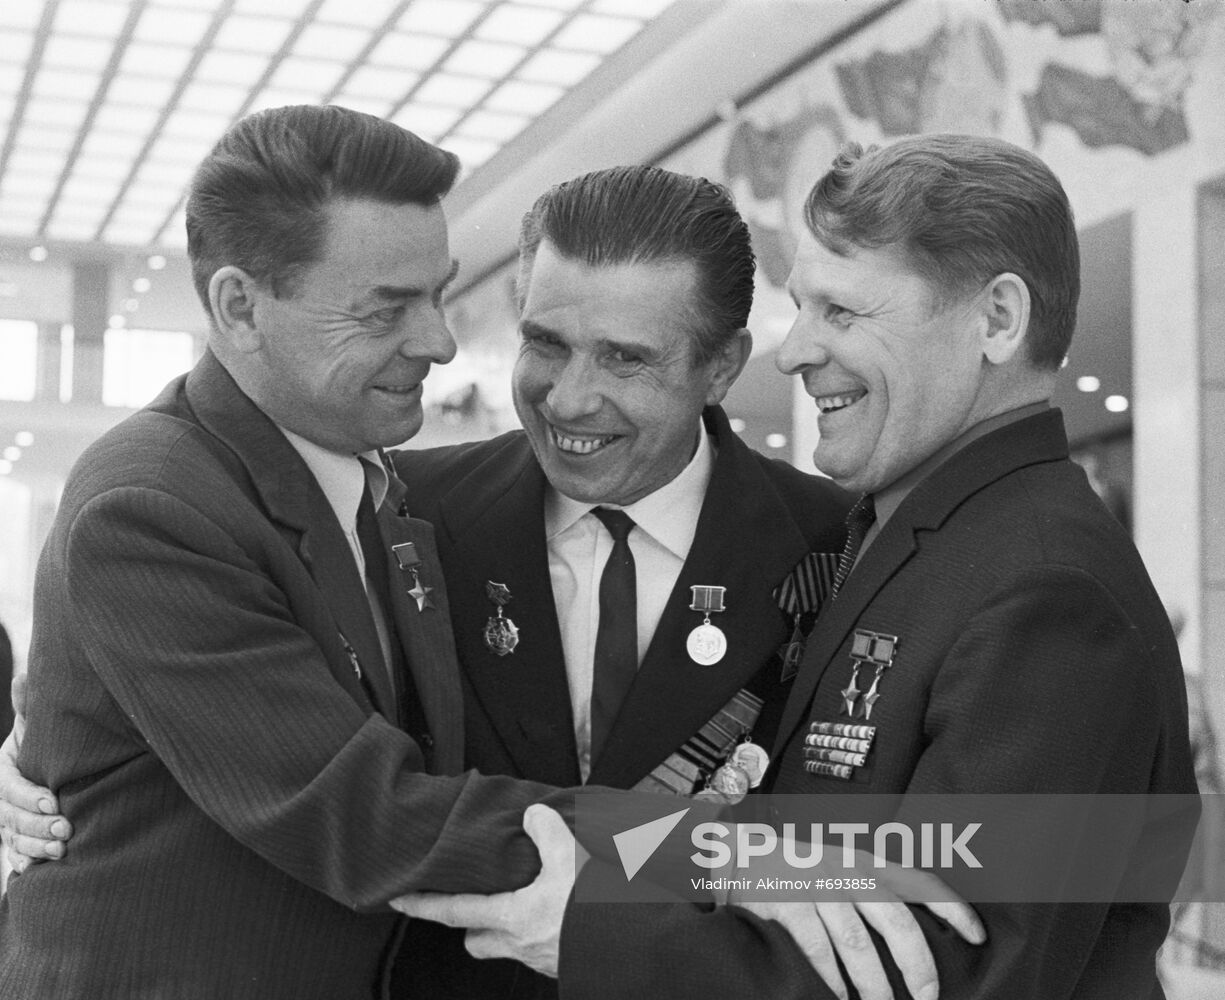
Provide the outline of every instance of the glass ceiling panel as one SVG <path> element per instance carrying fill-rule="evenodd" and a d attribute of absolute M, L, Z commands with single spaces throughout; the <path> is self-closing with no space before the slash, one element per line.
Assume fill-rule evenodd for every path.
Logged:
<path fill-rule="evenodd" d="M 600 57 L 594 54 L 546 49 L 539 52 L 518 71 L 518 75 L 527 80 L 566 86 L 574 85 L 587 76 L 600 63 Z"/>
<path fill-rule="evenodd" d="M 507 3 L 498 7 L 478 27 L 475 32 L 476 37 L 489 40 L 515 43 L 525 45 L 534 45 L 539 43 L 562 22 L 564 14 L 558 11 L 546 10 L 514 3 Z"/>
<path fill-rule="evenodd" d="M 94 239 L 101 220 L 110 218 L 103 239 L 123 243 L 182 245 L 181 217 L 161 233 L 167 215 L 178 210 L 193 168 L 240 111 L 329 99 L 394 121 L 460 154 L 467 175 L 526 129 L 673 0 L 232 0 L 145 0 L 135 18 L 132 0 L 29 0 L 0 0 L 0 135 L 8 135 L 9 154 L 0 181 L 0 206 L 6 233 L 29 232 L 49 216 L 47 235 L 62 239 Z M 28 67 L 34 36 L 48 8 L 55 12 L 40 46 L 41 61 Z M 113 78 L 103 75 L 128 27 L 132 33 Z M 19 121 L 10 121 L 29 76 L 30 92 Z M 87 134 L 80 135 L 88 110 L 102 97 Z M 67 155 L 79 147 L 78 156 L 68 165 Z"/>
<path fill-rule="evenodd" d="M 361 0 L 360 4 L 351 0 L 325 0 L 316 15 L 316 19 L 323 22 L 357 24 L 373 28 L 383 25 L 397 4 L 399 0 Z"/>
<path fill-rule="evenodd" d="M 0 94 L 14 94 L 19 90 L 25 75 L 24 68 L 14 64 L 0 64 Z"/>
<path fill-rule="evenodd" d="M 313 24 L 303 31 L 294 44 L 293 51 L 295 55 L 349 61 L 356 57 L 370 40 L 371 32 L 360 28 Z"/>
<path fill-rule="evenodd" d="M 486 5 L 469 0 L 414 0 L 397 25 L 401 31 L 420 32 L 454 38 L 463 33 L 479 15 L 485 12 Z"/>
<path fill-rule="evenodd" d="M 363 66 L 354 72 L 345 85 L 345 93 L 367 97 L 385 96 L 391 99 L 401 99 L 420 78 L 418 73 L 374 66 Z"/>
<path fill-rule="evenodd" d="M 596 12 L 600 13 L 638 18 L 645 21 L 652 19 L 660 14 L 672 4 L 673 0 L 595 0 L 591 8 Z"/>
<path fill-rule="evenodd" d="M 128 5 L 124 3 L 102 3 L 97 0 L 61 0 L 56 14 L 55 30 L 91 37 L 116 38 L 128 15 Z"/>
<path fill-rule="evenodd" d="M 64 68 L 73 68 L 96 71 L 106 63 L 114 44 L 109 40 L 75 37 L 63 35 L 55 35 L 47 41 L 42 54 L 43 65 Z"/>
<path fill-rule="evenodd" d="M 196 79 L 240 86 L 250 87 L 261 77 L 267 65 L 267 59 L 249 52 L 240 52 L 218 48 L 214 48 L 206 54 L 197 68 Z"/>
<path fill-rule="evenodd" d="M 62 99 L 34 98 L 27 103 L 24 115 L 27 120 L 74 129 L 80 126 L 88 107 L 85 102 L 75 102 Z"/>
<path fill-rule="evenodd" d="M 246 99 L 249 93 L 249 88 L 228 85 L 197 80 L 186 87 L 178 102 L 180 107 L 195 110 L 204 110 L 232 116 Z"/>
<path fill-rule="evenodd" d="M 521 114 L 529 116 L 539 114 L 554 104 L 565 92 L 563 88 L 545 84 L 516 81 L 507 81 L 485 101 L 485 106 L 491 109 Z"/>
<path fill-rule="evenodd" d="M 253 11 L 265 14 L 274 14 L 291 20 L 299 18 L 312 0 L 236 0 L 235 9 L 242 11 Z"/>
<path fill-rule="evenodd" d="M 11 159 L 0 189 L 7 196 L 19 195 L 30 198 L 46 198 L 54 189 L 58 172 L 48 171 L 38 171 L 23 163 L 13 164 Z M 41 213 L 43 209 L 37 210 Z"/>
<path fill-rule="evenodd" d="M 442 56 L 450 45 L 445 39 L 421 36 L 412 36 L 399 31 L 390 33 L 371 51 L 370 62 L 378 65 L 417 70 L 425 70 L 431 68 Z"/>
<path fill-rule="evenodd" d="M 600 53 L 609 53 L 619 48 L 640 30 L 641 24 L 638 20 L 594 15 L 580 15 L 562 29 L 550 43 L 560 48 L 569 48 Z"/>
<path fill-rule="evenodd" d="M 445 63 L 445 69 L 449 72 L 466 75 L 495 78 L 502 78 L 522 60 L 528 50 L 521 46 L 479 41 L 469 41 L 460 45 Z"/>
<path fill-rule="evenodd" d="M 127 161 L 128 170 L 130 173 L 132 158 L 138 155 L 145 141 L 142 134 L 99 131 L 95 129 L 90 133 L 82 147 L 81 158 L 120 158 Z"/>
<path fill-rule="evenodd" d="M 146 76 L 131 74 L 121 74 L 114 79 L 107 93 L 109 101 L 119 104 L 149 108 L 160 111 L 169 99 L 175 87 L 175 81 L 169 78 L 156 79 Z"/>
<path fill-rule="evenodd" d="M 186 47 L 157 44 L 146 42 L 133 42 L 126 48 L 121 65 L 121 70 L 124 74 L 176 79 L 181 76 L 192 56 L 193 50 Z"/>
<path fill-rule="evenodd" d="M 280 50 L 293 26 L 293 21 L 272 18 L 232 15 L 223 24 L 215 39 L 215 47 L 222 49 L 231 49 L 249 53 L 270 54 Z M 261 60 L 261 69 L 265 63 Z"/>
<path fill-rule="evenodd" d="M 136 26 L 135 38 L 143 42 L 165 43 L 188 46 L 194 45 L 205 32 L 212 19 L 206 13 L 173 8 L 151 6 L 145 9 Z"/>
<path fill-rule="evenodd" d="M 300 90 L 317 95 L 322 95 L 333 87 L 345 69 L 343 63 L 297 57 L 284 60 L 274 73 L 270 81 L 272 87 L 294 90 Z"/>
<path fill-rule="evenodd" d="M 23 124 L 17 138 L 17 142 L 21 147 L 59 153 L 65 153 L 72 148 L 78 133 L 74 130 L 67 130 L 36 124 L 28 118 Z"/>
<path fill-rule="evenodd" d="M 415 102 L 404 107 L 392 120 L 397 124 L 430 141 L 434 141 L 452 127 L 459 118 L 462 112 L 458 109 L 422 105 Z"/>
<path fill-rule="evenodd" d="M 90 140 L 86 140 L 85 144 L 74 168 L 73 176 L 120 181 L 127 177 L 131 169 L 131 161 L 130 156 L 122 158 L 109 158 L 98 153 L 95 148 L 91 149 Z"/>
<path fill-rule="evenodd" d="M 523 116 L 502 114 L 485 111 L 478 111 L 469 115 L 456 131 L 461 135 L 495 141 L 501 144 L 507 142 L 519 133 L 528 123 L 529 119 Z"/>
<path fill-rule="evenodd" d="M 98 204 L 104 207 L 112 203 L 119 190 L 119 181 L 73 176 L 66 182 L 61 192 L 61 199 L 81 203 Z"/>
<path fill-rule="evenodd" d="M 37 26 L 41 18 L 45 4 L 44 0 L 6 0 L 0 7 L 0 28 L 16 27 L 33 29 Z"/>
<path fill-rule="evenodd" d="M 478 102 L 490 88 L 489 80 L 485 80 L 439 73 L 428 78 L 417 91 L 416 98 L 423 102 L 455 107 L 468 107 Z"/>
<path fill-rule="evenodd" d="M 97 71 L 63 70 L 45 67 L 36 75 L 33 86 L 33 93 L 37 96 L 43 96 L 51 98 L 66 98 L 83 101 L 90 100 L 98 88 L 101 78 L 101 73 Z"/>

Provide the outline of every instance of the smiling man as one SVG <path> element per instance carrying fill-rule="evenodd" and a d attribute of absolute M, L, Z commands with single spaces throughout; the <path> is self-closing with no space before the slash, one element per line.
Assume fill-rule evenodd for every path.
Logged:
<path fill-rule="evenodd" d="M 797 609 L 780 605 L 776 591 L 811 551 L 835 553 L 841 548 L 846 500 L 832 484 L 758 455 L 740 441 L 719 405 L 749 358 L 754 261 L 746 227 L 724 187 L 647 165 L 600 170 L 561 184 L 542 195 L 522 222 L 519 250 L 520 350 L 512 378 L 514 403 L 524 430 L 472 445 L 399 453 L 395 459 L 414 512 L 436 523 L 467 695 L 468 763 L 485 773 L 507 774 L 564 786 L 581 782 L 686 794 L 699 790 L 733 746 L 702 747 L 715 719 L 759 743 L 772 737 L 774 716 L 756 718 L 762 700 L 780 708 L 791 678 L 782 660 L 796 627 Z M 557 984 L 509 962 L 464 963 L 462 934 L 418 924 L 412 932 L 424 942 L 400 963 L 404 996 L 555 996 Z M 779 948 L 778 981 L 800 990 L 812 973 L 776 925 L 761 926 Z M 713 659 L 694 652 L 687 639 L 706 617 L 720 630 L 726 651 Z M 605 576 L 611 563 L 628 564 L 629 602 L 612 600 Z M 499 617 L 516 625 L 513 649 L 487 638 L 486 625 Z M 603 524 L 609 510 L 630 519 L 623 543 Z M 828 978 L 840 980 L 827 942 Z M 709 613 L 700 609 L 702 593 L 714 594 Z"/>
<path fill-rule="evenodd" d="M 1182 673 L 1171 627 L 1133 544 L 1070 459 L 1061 415 L 1049 402 L 1073 334 L 1079 285 L 1078 243 L 1070 206 L 1059 181 L 1037 157 L 1002 140 L 931 134 L 878 149 L 846 148 L 807 198 L 804 236 L 788 283 L 799 314 L 777 358 L 781 369 L 799 375 L 816 405 L 820 439 L 813 460 L 839 484 L 860 496 L 851 520 L 864 538 L 848 575 L 815 628 L 779 728 L 772 791 L 796 794 L 883 793 L 1194 794 Z M 1168 927 L 1168 906 L 1125 901 L 1110 904 L 982 904 L 989 943 L 972 959 L 936 927 L 929 927 L 945 998 L 1161 997 L 1153 959 Z M 1194 828 L 1191 821 L 1149 825 L 1110 860 L 1067 831 L 1067 858 L 1092 852 L 1108 887 L 1160 870 L 1171 895 Z M 853 723 L 872 733 L 866 760 L 854 767 L 807 758 L 803 743 L 814 727 Z M 864 634 L 885 638 L 889 653 L 868 664 L 856 657 Z"/>
<path fill-rule="evenodd" d="M 37 573 L 23 769 L 51 790 L 76 829 L 72 849 L 55 865 L 35 865 L 10 879 L 0 912 L 0 996 L 26 998 L 370 998 L 400 921 L 385 903 L 409 888 L 514 887 L 537 874 L 537 854 L 521 827 L 523 808 L 548 790 L 460 772 L 463 752 L 461 689 L 431 526 L 401 515 L 399 484 L 387 475 L 379 451 L 414 435 L 421 425 L 421 381 L 456 351 L 440 306 L 454 271 L 440 199 L 456 177 L 456 158 L 385 121 L 339 108 L 299 107 L 264 112 L 241 120 L 217 144 L 194 177 L 187 208 L 189 252 L 196 288 L 211 323 L 208 348 L 198 366 L 87 450 L 70 475 Z M 422 586 L 431 586 L 430 603 L 413 599 Z"/>

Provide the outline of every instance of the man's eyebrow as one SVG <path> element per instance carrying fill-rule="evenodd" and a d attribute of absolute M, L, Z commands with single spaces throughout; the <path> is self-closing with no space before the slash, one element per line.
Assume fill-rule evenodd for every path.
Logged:
<path fill-rule="evenodd" d="M 370 292 L 371 295 L 382 300 L 389 300 L 400 301 L 421 293 L 423 289 L 407 286 L 378 285 L 372 288 Z M 450 270 L 447 275 L 434 290 L 434 294 L 441 295 L 458 275 L 460 267 L 458 259 L 452 259 Z"/>

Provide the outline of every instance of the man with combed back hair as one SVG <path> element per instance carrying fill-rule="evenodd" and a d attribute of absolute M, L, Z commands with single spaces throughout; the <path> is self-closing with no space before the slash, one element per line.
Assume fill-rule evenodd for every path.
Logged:
<path fill-rule="evenodd" d="M 441 313 L 441 296 L 454 271 L 440 199 L 457 175 L 455 157 L 382 120 L 338 108 L 298 107 L 262 112 L 233 125 L 196 172 L 187 206 L 189 257 L 211 330 L 203 359 L 150 404 L 89 447 L 71 474 L 37 572 L 27 722 L 19 765 L 37 782 L 54 790 L 76 833 L 63 861 L 32 866 L 10 879 L 0 912 L 0 995 L 17 998 L 369 998 L 399 923 L 386 902 L 411 888 L 494 889 L 526 884 L 538 871 L 537 853 L 522 828 L 522 811 L 548 789 L 462 771 L 462 703 L 442 577 L 429 524 L 402 515 L 399 486 L 384 467 L 380 450 L 415 435 L 421 423 L 421 383 L 432 365 L 450 360 L 456 349 Z M 433 588 L 431 606 L 414 602 L 404 581 L 410 576 Z M 387 564 L 391 546 L 407 569 Z"/>

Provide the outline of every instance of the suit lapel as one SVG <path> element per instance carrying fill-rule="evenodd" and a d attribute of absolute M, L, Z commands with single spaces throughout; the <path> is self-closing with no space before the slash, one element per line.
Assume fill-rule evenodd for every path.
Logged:
<path fill-rule="evenodd" d="M 186 397 L 202 426 L 223 443 L 245 468 L 250 486 L 287 542 L 296 549 L 333 617 L 338 632 L 352 651 L 345 669 L 352 673 L 352 658 L 375 690 L 376 708 L 394 718 L 394 701 L 366 594 L 348 543 L 322 490 L 299 455 L 271 421 L 241 390 L 211 352 L 207 351 L 186 380 Z M 361 686 L 350 687 L 351 692 L 362 691 Z"/>
<path fill-rule="evenodd" d="M 706 414 L 718 451 L 694 541 L 634 682 L 599 758 L 593 764 L 590 782 L 618 787 L 630 787 L 696 732 L 767 663 L 788 636 L 786 624 L 772 594 L 807 549 L 805 537 L 750 451 L 730 429 L 721 410 L 713 409 Z M 695 664 L 686 651 L 687 636 L 704 618 L 690 609 L 692 585 L 726 586 L 725 611 L 712 616 L 712 622 L 726 634 L 728 647 L 724 658 L 714 665 Z"/>
<path fill-rule="evenodd" d="M 515 437 L 494 461 L 485 463 L 441 500 L 440 507 L 448 541 L 456 555 L 447 562 L 447 581 L 456 638 L 462 664 L 475 695 L 520 772 L 553 784 L 572 785 L 579 781 L 569 689 L 549 570 L 544 524 L 545 481 L 525 438 Z M 503 612 L 519 629 L 519 644 L 513 652 L 501 657 L 487 647 L 483 639 L 484 625 L 498 610 L 485 592 L 488 581 L 504 584 L 512 595 Z"/>
<path fill-rule="evenodd" d="M 976 440 L 954 454 L 912 490 L 859 561 L 837 598 L 824 608 L 816 623 L 799 673 L 785 708 L 772 757 L 776 759 L 807 715 L 816 688 L 853 627 L 884 585 L 917 552 L 920 532 L 937 530 L 968 497 L 1003 477 L 1028 465 L 1068 458 L 1066 439 L 1060 411 L 1051 409 L 1007 425 Z"/>
<path fill-rule="evenodd" d="M 391 612 L 434 744 L 434 770 L 440 773 L 458 773 L 463 765 L 462 693 L 459 679 L 446 590 L 434 540 L 434 528 L 426 521 L 397 515 L 398 503 L 391 492 L 379 512 L 379 522 L 390 551 L 397 545 L 411 542 L 418 564 L 416 576 L 392 557 L 390 567 Z M 419 608 L 418 600 L 409 593 L 418 580 L 423 587 L 431 588 L 428 594 L 429 604 Z"/>

